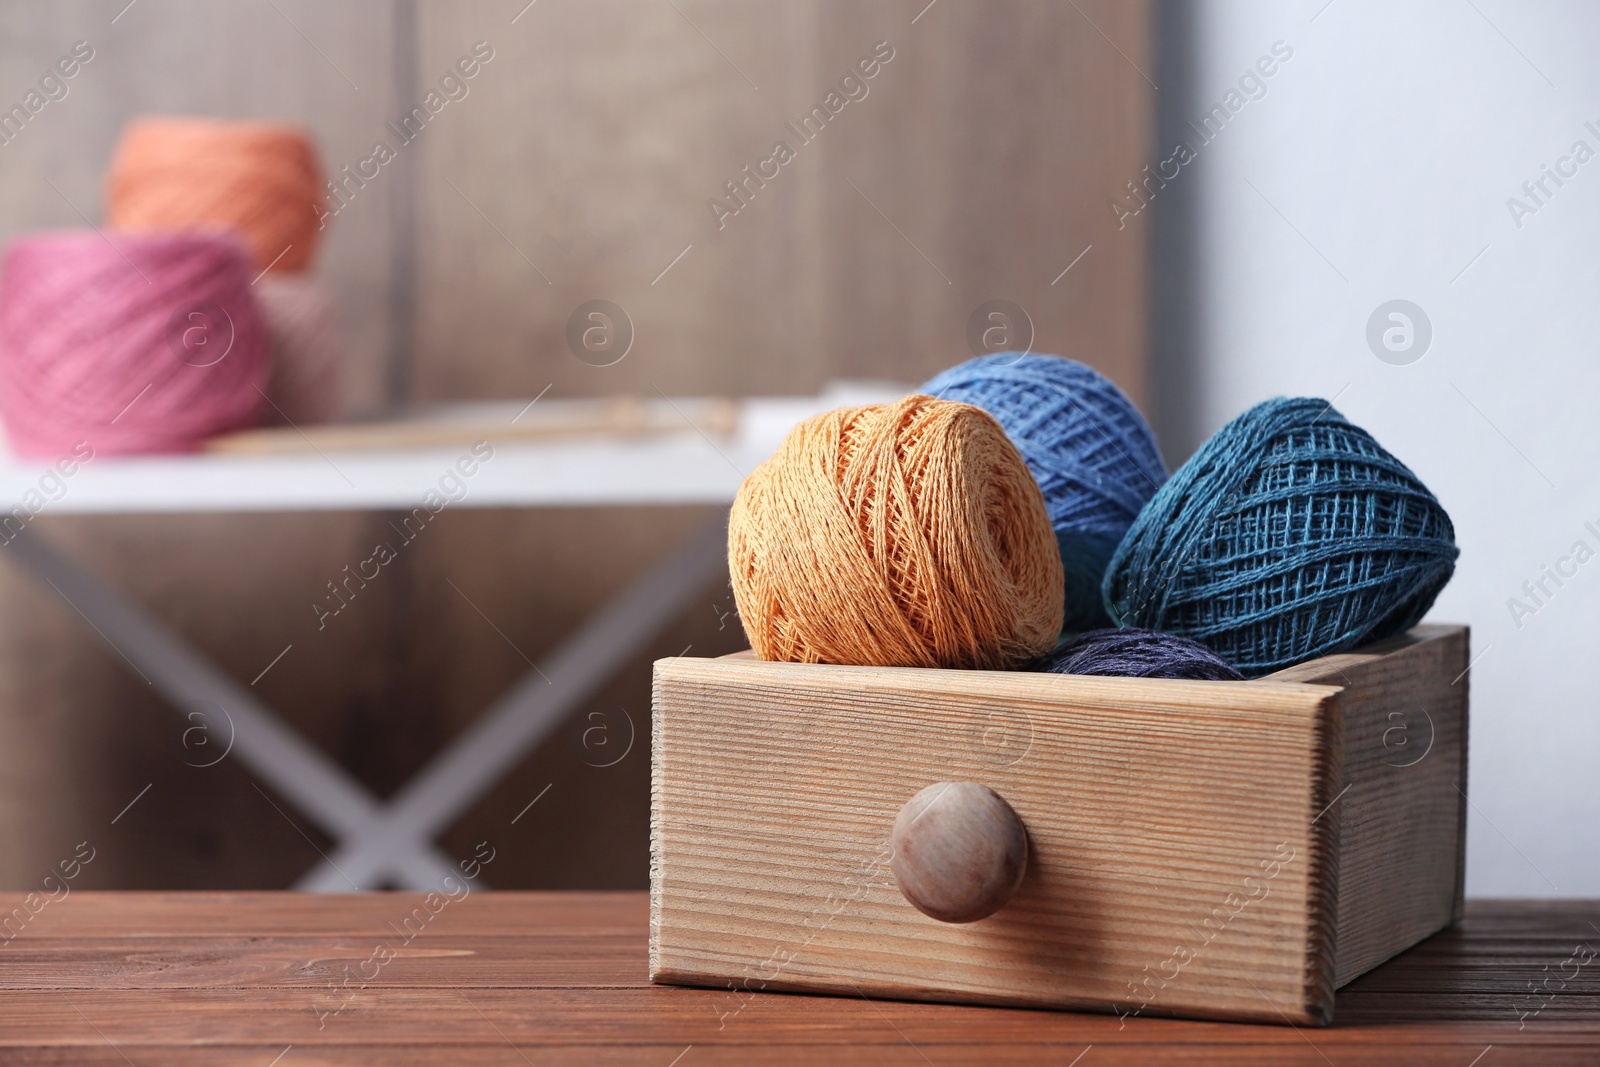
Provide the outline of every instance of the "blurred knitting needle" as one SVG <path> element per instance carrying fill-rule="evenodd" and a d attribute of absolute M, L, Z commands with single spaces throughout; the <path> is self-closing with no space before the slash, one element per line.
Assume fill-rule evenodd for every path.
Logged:
<path fill-rule="evenodd" d="M 238 454 L 421 449 L 466 444 L 485 439 L 497 442 L 583 435 L 646 436 L 697 430 L 726 438 L 736 432 L 739 420 L 738 403 L 722 396 L 666 402 L 621 396 L 601 399 L 549 401 L 508 419 L 505 413 L 520 405 L 492 404 L 451 405 L 380 420 L 254 429 L 213 437 L 202 446 L 206 452 Z"/>

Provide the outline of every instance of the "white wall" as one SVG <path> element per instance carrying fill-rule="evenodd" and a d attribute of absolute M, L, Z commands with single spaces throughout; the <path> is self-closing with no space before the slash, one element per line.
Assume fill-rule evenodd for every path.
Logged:
<path fill-rule="evenodd" d="M 1600 896 L 1600 557 L 1586 563 L 1533 614 L 1514 622 L 1507 602 L 1580 540 L 1600 552 L 1600 471 L 1600 133 L 1600 66 L 1594 62 L 1600 7 L 1575 3 L 1527 5 L 1510 0 L 1393 3 L 1380 0 L 1311 0 L 1301 4 L 1216 0 L 1166 23 L 1163 157 L 1184 117 L 1196 119 L 1281 39 L 1294 50 L 1289 58 L 1157 199 L 1157 375 L 1167 383 L 1155 406 L 1173 459 L 1252 403 L 1278 394 L 1324 396 L 1413 468 L 1447 506 L 1463 555 L 1431 618 L 1471 623 L 1473 638 L 1468 891 L 1470 895 Z M 1375 307 L 1395 297 L 1416 302 L 1433 322 L 1432 347 L 1411 366 L 1382 363 L 1367 346 L 1366 324 Z M 1506 206 L 1545 165 L 1553 166 L 1581 139 L 1597 154 L 1518 226 Z"/>

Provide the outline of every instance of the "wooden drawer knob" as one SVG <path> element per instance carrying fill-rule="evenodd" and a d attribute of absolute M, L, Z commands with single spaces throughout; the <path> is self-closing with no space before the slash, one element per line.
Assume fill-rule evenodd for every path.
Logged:
<path fill-rule="evenodd" d="M 937 783 L 920 791 L 900 809 L 891 832 L 891 868 L 904 898 L 927 916 L 946 922 L 965 923 L 985 918 L 1004 906 L 1019 888 L 1026 869 L 1028 852 L 1027 833 L 1019 817 L 1006 801 L 989 788 L 972 782 Z"/>

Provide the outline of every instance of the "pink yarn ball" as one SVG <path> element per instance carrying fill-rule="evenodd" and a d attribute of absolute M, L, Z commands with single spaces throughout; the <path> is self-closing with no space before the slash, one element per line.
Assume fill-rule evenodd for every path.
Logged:
<path fill-rule="evenodd" d="M 263 423 L 305 425 L 335 421 L 342 415 L 341 366 L 346 344 L 331 295 L 318 280 L 305 274 L 273 273 L 261 277 L 254 286 L 272 349 L 272 369 L 266 392 L 271 403 L 262 410 Z"/>
<path fill-rule="evenodd" d="M 269 367 L 266 336 L 252 291 L 249 253 L 238 239 L 224 232 L 194 231 L 134 235 L 63 230 L 13 239 L 0 265 L 0 409 L 13 450 L 24 455 L 57 456 L 85 440 L 100 454 L 188 451 L 209 436 L 255 424 Z"/>

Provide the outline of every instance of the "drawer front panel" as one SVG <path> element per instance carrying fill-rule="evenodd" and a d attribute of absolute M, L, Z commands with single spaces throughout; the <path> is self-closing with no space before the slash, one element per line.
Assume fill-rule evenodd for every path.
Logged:
<path fill-rule="evenodd" d="M 1341 725 L 1338 688 L 1270 683 L 1205 683 L 676 659 L 658 663 L 655 682 L 652 889 L 652 973 L 658 980 L 729 987 L 735 997 L 765 989 L 1272 1020 L 1324 1022 L 1332 1008 L 1332 937 L 1338 820 L 1324 811 L 1338 793 Z M 889 870 L 889 832 L 900 806 L 924 786 L 941 781 L 977 781 L 1004 796 L 1027 825 L 1031 857 L 1022 888 L 998 914 L 971 924 L 941 924 L 904 901 Z"/>

